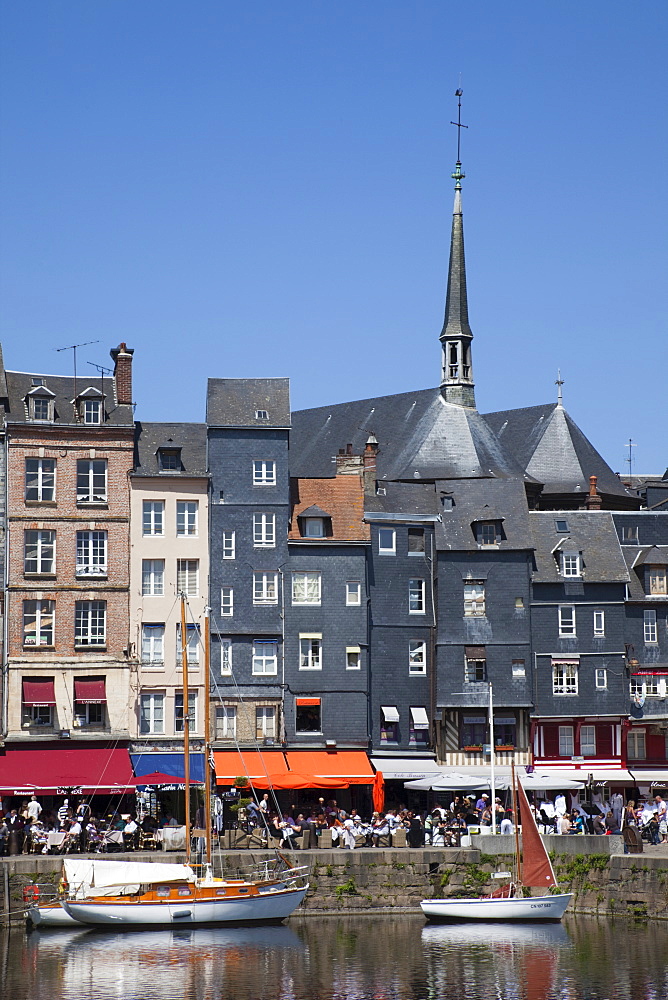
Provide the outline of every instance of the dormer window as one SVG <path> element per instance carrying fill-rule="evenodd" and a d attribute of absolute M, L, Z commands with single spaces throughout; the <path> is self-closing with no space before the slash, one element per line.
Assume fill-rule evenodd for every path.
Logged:
<path fill-rule="evenodd" d="M 659 597 L 668 595 L 667 567 L 663 565 L 652 565 L 648 566 L 649 595 Z"/>
<path fill-rule="evenodd" d="M 48 388 L 44 386 L 42 380 L 33 380 L 33 387 L 27 395 L 26 400 L 28 407 L 28 418 L 35 421 L 50 422 L 54 420 L 54 403 L 55 395 Z"/>
<path fill-rule="evenodd" d="M 101 391 L 94 387 L 89 387 L 80 393 L 73 402 L 77 417 L 81 422 L 87 425 L 98 425 L 103 422 L 104 414 L 104 397 Z"/>
<path fill-rule="evenodd" d="M 320 517 L 307 517 L 302 519 L 303 527 L 303 536 L 309 538 L 321 538 L 325 537 L 324 518 Z"/>
<path fill-rule="evenodd" d="M 267 421 L 269 418 L 269 412 L 265 409 L 257 409 L 255 412 L 255 419 L 260 420 Z"/>
<path fill-rule="evenodd" d="M 160 472 L 180 472 L 182 467 L 181 458 L 181 449 L 173 447 L 162 447 L 158 449 L 158 463 Z"/>
<path fill-rule="evenodd" d="M 88 425 L 101 423 L 102 413 L 102 401 L 99 399 L 86 399 L 83 403 L 83 422 Z"/>
<path fill-rule="evenodd" d="M 582 576 L 582 557 L 580 552 L 560 552 L 561 570 L 561 575 L 565 578 L 578 578 Z"/>

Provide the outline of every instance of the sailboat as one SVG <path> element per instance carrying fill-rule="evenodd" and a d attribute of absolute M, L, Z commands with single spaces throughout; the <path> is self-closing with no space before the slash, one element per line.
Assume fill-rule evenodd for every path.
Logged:
<path fill-rule="evenodd" d="M 560 921 L 572 897 L 571 893 L 550 892 L 546 895 L 524 896 L 524 887 L 558 890 L 556 877 L 549 857 L 539 832 L 525 792 L 513 765 L 512 777 L 514 816 L 518 817 L 518 801 L 522 826 L 522 850 L 520 851 L 518 825 L 515 823 L 515 878 L 511 872 L 494 873 L 497 878 L 510 878 L 509 882 L 495 890 L 491 895 L 479 898 L 452 898 L 423 900 L 420 905 L 425 916 L 430 920 L 455 921 Z"/>
<path fill-rule="evenodd" d="M 273 923 L 284 920 L 301 904 L 309 888 L 308 867 L 293 868 L 280 854 L 274 867 L 265 862 L 262 871 L 237 879 L 225 879 L 213 876 L 211 858 L 211 815 L 209 782 L 205 781 L 206 862 L 202 876 L 191 866 L 189 718 L 184 714 L 184 751 L 186 864 L 74 859 L 64 860 L 64 877 L 68 893 L 56 904 L 52 902 L 30 908 L 28 915 L 35 925 L 72 926 L 71 921 L 86 925 L 123 927 L 176 926 Z M 182 651 L 183 686 L 183 705 L 188 706 L 188 674 L 187 651 L 184 640 Z M 205 616 L 204 640 L 206 676 L 209 677 L 209 616 Z M 208 762 L 209 712 L 209 683 L 205 684 L 206 758 Z M 181 636 L 187 636 L 185 608 L 185 599 L 181 597 Z"/>

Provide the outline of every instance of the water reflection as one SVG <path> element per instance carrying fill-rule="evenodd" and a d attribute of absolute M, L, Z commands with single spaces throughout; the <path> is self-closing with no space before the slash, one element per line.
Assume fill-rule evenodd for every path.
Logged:
<path fill-rule="evenodd" d="M 611 923 L 570 917 L 563 925 L 426 925 L 420 916 L 398 915 L 394 917 L 311 917 L 292 920 L 289 926 L 227 929 L 187 929 L 117 933 L 87 929 L 36 931 L 27 935 L 18 930 L 0 937 L 0 996 L 17 1000 L 225 1000 L 438 1000 L 449 997 L 465 1000 L 662 1000 L 668 996 L 668 925 Z"/>

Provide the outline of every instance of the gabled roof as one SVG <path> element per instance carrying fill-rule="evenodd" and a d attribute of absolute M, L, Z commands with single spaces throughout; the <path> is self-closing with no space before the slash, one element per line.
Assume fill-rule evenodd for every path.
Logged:
<path fill-rule="evenodd" d="M 558 571 L 558 560 L 554 555 L 560 551 L 583 553 L 584 574 L 579 582 L 583 584 L 629 582 L 629 573 L 615 528 L 611 512 L 570 510 L 564 512 L 546 511 L 529 511 L 529 521 L 534 542 L 536 569 L 534 575 L 534 583 L 549 583 L 575 584 L 579 580 L 563 578 Z M 557 531 L 555 520 L 567 520 L 569 533 Z"/>
<path fill-rule="evenodd" d="M 634 563 L 635 566 L 646 565 L 668 565 L 668 545 L 655 545 L 641 549 Z"/>
<path fill-rule="evenodd" d="M 137 422 L 135 436 L 135 461 L 134 476 L 178 476 L 184 478 L 188 476 L 200 477 L 207 475 L 206 434 L 206 425 L 197 423 L 161 423 Z M 180 471 L 171 470 L 167 472 L 160 472 L 158 450 L 167 448 L 180 449 L 181 463 L 182 467 Z"/>
<path fill-rule="evenodd" d="M 207 388 L 207 423 L 211 426 L 222 426 L 260 429 L 265 428 L 286 428 L 290 426 L 289 378 L 222 379 L 209 378 Z M 255 416 L 260 411 L 268 413 L 266 418 Z"/>
<path fill-rule="evenodd" d="M 45 428 L 55 425 L 76 425 L 91 431 L 108 426 L 132 426 L 134 422 L 133 405 L 116 403 L 115 380 L 109 377 L 104 378 L 78 377 L 75 384 L 73 376 L 40 375 L 36 373 L 7 372 L 6 376 L 9 404 L 5 414 L 5 423 L 19 423 L 39 426 Z M 105 421 L 98 425 L 88 425 L 75 418 L 74 400 L 85 397 L 89 387 L 104 395 Z M 54 402 L 54 421 L 36 423 L 28 418 L 28 397 L 46 395 Z M 32 385 L 35 379 L 42 379 L 43 386 Z"/>

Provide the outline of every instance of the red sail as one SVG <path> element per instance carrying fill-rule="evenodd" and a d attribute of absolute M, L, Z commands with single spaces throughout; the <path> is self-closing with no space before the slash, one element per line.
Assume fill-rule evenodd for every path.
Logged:
<path fill-rule="evenodd" d="M 557 884 L 552 866 L 538 829 L 524 790 L 520 780 L 517 779 L 517 794 L 519 805 L 522 830 L 522 883 L 527 886 L 545 889 Z"/>

